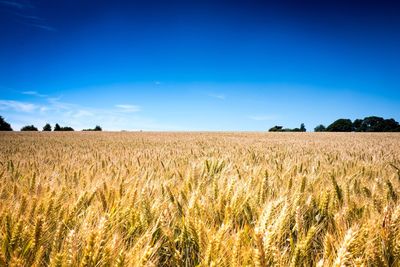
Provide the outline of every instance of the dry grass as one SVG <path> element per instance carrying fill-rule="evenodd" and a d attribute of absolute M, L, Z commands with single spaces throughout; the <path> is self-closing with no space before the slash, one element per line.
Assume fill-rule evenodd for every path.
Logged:
<path fill-rule="evenodd" d="M 400 134 L 395 134 L 231 133 L 0 133 L 0 213 L 1 237 L 0 266 L 274 266 L 400 266 L 400 169 Z"/>

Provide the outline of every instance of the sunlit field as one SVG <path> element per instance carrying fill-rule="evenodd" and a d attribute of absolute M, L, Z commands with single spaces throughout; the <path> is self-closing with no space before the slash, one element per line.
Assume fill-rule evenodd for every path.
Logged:
<path fill-rule="evenodd" d="M 338 133 L 112 133 L 75 132 L 71 133 L 40 132 L 36 133 L 0 133 L 0 211 L 1 237 L 0 266 L 298 266 L 400 266 L 400 134 Z"/>

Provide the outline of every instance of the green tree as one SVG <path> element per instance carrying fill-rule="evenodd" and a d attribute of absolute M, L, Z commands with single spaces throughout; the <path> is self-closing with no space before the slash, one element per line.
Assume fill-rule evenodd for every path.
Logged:
<path fill-rule="evenodd" d="M 354 131 L 358 132 L 362 131 L 362 126 L 363 120 L 361 119 L 356 119 L 355 121 L 354 119 L 353 126 Z"/>
<path fill-rule="evenodd" d="M 61 131 L 61 128 L 59 124 L 57 123 L 56 122 L 54 129 L 54 131 Z"/>
<path fill-rule="evenodd" d="M 13 129 L 11 128 L 10 124 L 6 122 L 2 116 L 0 116 L 0 131 L 13 131 Z"/>
<path fill-rule="evenodd" d="M 303 123 L 301 123 L 300 130 L 302 132 L 306 132 L 305 124 Z"/>
<path fill-rule="evenodd" d="M 278 132 L 282 131 L 283 127 L 284 126 L 275 126 L 271 128 L 270 127 L 269 132 Z"/>
<path fill-rule="evenodd" d="M 384 120 L 384 125 L 383 130 L 389 132 L 398 132 L 400 131 L 400 127 L 399 123 L 392 118 L 390 119 L 388 119 Z"/>
<path fill-rule="evenodd" d="M 52 129 L 51 125 L 48 123 L 43 127 L 43 131 L 51 131 Z"/>
<path fill-rule="evenodd" d="M 96 125 L 94 129 L 94 131 L 102 131 L 102 128 L 98 125 Z"/>
<path fill-rule="evenodd" d="M 54 131 L 74 131 L 74 130 L 73 128 L 68 126 L 60 127 L 60 126 L 57 122 L 54 128 Z"/>
<path fill-rule="evenodd" d="M 351 120 L 349 119 L 338 119 L 327 127 L 327 131 L 332 132 L 349 132 L 353 131 L 353 124 Z"/>
<path fill-rule="evenodd" d="M 95 128 L 91 129 L 92 128 L 86 129 L 81 130 L 83 131 L 102 131 L 102 128 L 98 125 L 96 125 Z"/>
<path fill-rule="evenodd" d="M 356 132 L 387 132 L 398 131 L 399 129 L 399 123 L 392 118 L 390 119 L 385 119 L 381 117 L 375 116 L 368 116 L 370 117 L 366 117 L 363 119 L 356 119 L 353 123 L 353 127 Z"/>
<path fill-rule="evenodd" d="M 61 127 L 61 131 L 73 131 L 75 130 L 71 127 L 67 126 L 63 127 Z"/>
<path fill-rule="evenodd" d="M 28 125 L 23 127 L 22 126 L 21 131 L 38 131 L 38 129 L 33 125 Z"/>
<path fill-rule="evenodd" d="M 325 132 L 326 131 L 326 127 L 324 125 L 321 124 L 317 126 L 314 128 L 315 133 L 316 132 Z"/>

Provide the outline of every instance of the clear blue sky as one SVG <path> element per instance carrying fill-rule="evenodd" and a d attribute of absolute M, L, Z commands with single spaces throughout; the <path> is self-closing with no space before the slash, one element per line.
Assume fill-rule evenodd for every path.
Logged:
<path fill-rule="evenodd" d="M 107 130 L 236 130 L 261 131 L 276 125 L 296 128 L 303 122 L 310 131 L 318 124 L 328 124 L 338 118 L 360 118 L 371 115 L 400 120 L 400 5 L 393 1 L 288 1 L 126 1 L 0 0 L 0 113 L 17 131 L 22 125 L 31 124 L 41 127 L 46 123 L 68 125 L 78 129 L 93 127 L 98 124 Z"/>

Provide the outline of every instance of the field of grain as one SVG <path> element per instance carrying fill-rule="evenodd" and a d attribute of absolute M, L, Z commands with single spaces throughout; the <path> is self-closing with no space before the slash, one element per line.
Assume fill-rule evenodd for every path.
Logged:
<path fill-rule="evenodd" d="M 400 266 L 400 169 L 400 134 L 336 133 L 110 133 L 78 132 L 68 133 L 0 133 L 0 214 L 1 236 L 0 266 L 283 266 Z"/>

